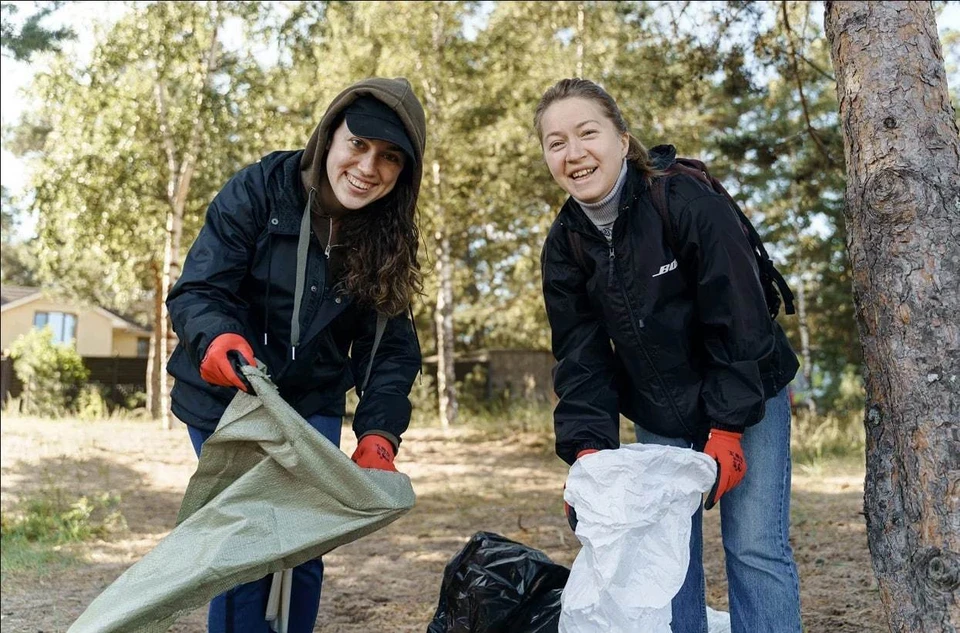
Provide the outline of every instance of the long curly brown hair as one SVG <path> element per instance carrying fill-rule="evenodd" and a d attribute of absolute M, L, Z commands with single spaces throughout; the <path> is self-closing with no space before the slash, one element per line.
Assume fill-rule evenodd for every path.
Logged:
<path fill-rule="evenodd" d="M 403 313 L 411 303 L 415 295 L 422 294 L 423 278 L 418 258 L 420 236 L 417 224 L 417 200 L 412 180 L 413 168 L 408 164 L 403 169 L 393 190 L 385 197 L 361 209 L 344 215 L 338 219 L 338 242 L 346 248 L 345 271 L 341 282 L 346 290 L 359 304 L 376 308 L 378 312 L 391 316 Z"/>

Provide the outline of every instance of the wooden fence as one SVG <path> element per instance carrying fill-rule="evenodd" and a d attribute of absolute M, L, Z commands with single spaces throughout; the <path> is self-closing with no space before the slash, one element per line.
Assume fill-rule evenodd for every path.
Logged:
<path fill-rule="evenodd" d="M 107 400 L 119 405 L 138 392 L 146 392 L 146 378 L 147 358 L 99 357 L 82 357 L 83 363 L 90 372 L 88 383 L 100 385 Z M 4 357 L 0 362 L 0 395 L 5 405 L 8 397 L 19 397 L 23 386 L 13 370 L 12 358 Z"/>

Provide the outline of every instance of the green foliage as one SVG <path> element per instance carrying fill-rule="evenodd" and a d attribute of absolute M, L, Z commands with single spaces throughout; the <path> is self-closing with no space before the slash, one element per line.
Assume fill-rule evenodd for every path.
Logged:
<path fill-rule="evenodd" d="M 59 551 L 61 545 L 105 537 L 109 533 L 124 526 L 125 522 L 118 508 L 120 499 L 116 494 L 104 493 L 91 497 L 83 496 L 69 502 L 66 498 L 60 488 L 50 488 L 23 500 L 0 517 L 0 540 L 2 547 L 0 567 L 4 574 L 29 568 L 43 570 L 57 564 L 70 564 L 69 556 Z"/>
<path fill-rule="evenodd" d="M 438 412 L 436 379 L 429 374 L 421 373 L 416 379 L 412 387 L 409 397 L 412 406 L 411 427 L 424 427 L 436 425 L 438 419 Z"/>
<path fill-rule="evenodd" d="M 58 51 L 63 41 L 75 39 L 77 35 L 69 28 L 48 29 L 40 23 L 65 3 L 58 1 L 55 2 L 38 2 L 39 8 L 36 12 L 29 16 L 18 26 L 14 24 L 14 18 L 19 12 L 20 7 L 12 3 L 3 3 L 0 7 L 2 14 L 2 48 L 4 53 L 17 61 L 29 62 L 35 52 Z"/>
<path fill-rule="evenodd" d="M 0 242 L 2 246 L 0 253 L 0 283 L 29 286 L 36 285 L 36 258 L 30 243 L 18 241 L 15 237 L 18 221 L 22 212 L 5 186 L 0 191 L 2 195 L 2 211 L 0 211 Z"/>
<path fill-rule="evenodd" d="M 14 369 L 23 386 L 21 410 L 22 414 L 44 417 L 60 417 L 72 411 L 81 388 L 89 373 L 73 345 L 54 344 L 52 331 L 46 327 L 41 329 L 34 328 L 14 341 L 10 351 Z"/>
<path fill-rule="evenodd" d="M 2 522 L 2 535 L 5 545 L 8 539 L 57 544 L 87 540 L 91 538 L 104 536 L 121 521 L 121 515 L 116 509 L 119 503 L 119 496 L 109 493 L 103 493 L 93 498 L 82 496 L 70 503 L 63 498 L 63 491 L 57 488 L 22 502 L 20 509 L 7 513 Z"/>
<path fill-rule="evenodd" d="M 858 365 L 847 365 L 840 373 L 826 376 L 818 375 L 819 380 L 815 380 L 814 387 L 815 397 L 821 410 L 828 410 L 840 416 L 844 416 L 861 413 L 864 405 L 865 393 L 863 381 Z"/>
<path fill-rule="evenodd" d="M 852 410 L 839 414 L 815 415 L 803 410 L 796 412 L 791 429 L 791 451 L 795 464 L 813 465 L 830 458 L 849 458 L 863 455 L 865 448 L 865 438 L 864 419 L 861 398 L 859 410 Z"/>
<path fill-rule="evenodd" d="M 845 249 L 846 229 L 843 214 L 843 199 L 845 184 L 842 139 L 837 113 L 836 90 L 827 42 L 811 14 L 817 8 L 810 3 L 787 2 L 774 4 L 754 3 L 754 10 L 736 17 L 736 24 L 746 36 L 738 48 L 740 85 L 728 90 L 729 71 L 725 72 L 724 90 L 712 96 L 707 107 L 710 113 L 703 147 L 708 154 L 715 154 L 718 175 L 740 202 L 753 221 L 795 293 L 804 292 L 806 327 L 811 334 L 810 351 L 813 372 L 828 381 L 837 380 L 846 367 L 861 362 L 851 289 L 852 279 Z M 779 320 L 799 353 L 801 344 L 799 316 L 781 316 Z"/>
<path fill-rule="evenodd" d="M 461 408 L 459 419 L 466 427 L 480 431 L 484 436 L 493 439 L 508 439 L 520 434 L 528 434 L 540 437 L 544 446 L 553 447 L 554 432 L 553 419 L 553 406 L 547 403 L 520 399 L 499 400 L 483 405 L 476 404 Z"/>
<path fill-rule="evenodd" d="M 109 415 L 109 409 L 100 389 L 97 385 L 87 384 L 80 389 L 75 405 L 76 414 L 81 420 L 90 421 L 106 419 Z"/>
<path fill-rule="evenodd" d="M 449 240 L 453 265 L 456 351 L 498 347 L 549 348 L 549 335 L 540 290 L 539 253 L 547 231 L 564 196 L 548 175 L 532 125 L 533 110 L 543 91 L 559 79 L 579 74 L 602 83 L 619 102 L 635 135 L 647 145 L 673 142 L 682 154 L 703 157 L 752 218 L 793 287 L 804 289 L 814 387 L 819 386 L 821 407 L 848 407 L 838 399 L 843 374 L 860 363 L 845 242 L 843 154 L 829 51 L 811 3 L 527 2 L 459 2 L 365 2 L 219 3 L 220 17 L 247 37 L 224 47 L 213 71 L 213 82 L 198 101 L 198 75 L 215 21 L 213 3 L 140 3 L 98 37 L 89 64 L 59 57 L 31 88 L 38 103 L 12 138 L 13 146 L 38 154 L 31 210 L 38 215 L 37 269 L 40 280 L 122 313 L 152 292 L 163 257 L 170 176 L 162 125 L 171 132 L 176 156 L 186 151 L 194 121 L 201 121 L 196 171 L 185 207 L 182 257 L 198 231 L 207 203 L 236 170 L 273 150 L 303 147 L 332 98 L 349 83 L 370 75 L 407 76 L 428 111 L 428 135 L 420 207 L 425 296 L 414 306 L 425 355 L 435 348 L 436 251 L 441 238 Z M 797 350 L 800 346 L 799 318 L 780 318 Z M 158 86 L 169 108 L 165 122 L 157 111 Z M 436 404 L 426 399 L 414 411 L 434 412 Z M 5 245 L 3 275 L 7 277 L 9 248 Z M 429 393 L 426 377 L 415 389 Z"/>
<path fill-rule="evenodd" d="M 263 148 L 261 131 L 275 122 L 265 104 L 271 98 L 253 51 L 224 51 L 218 58 L 210 87 L 201 95 L 201 77 L 215 19 L 211 3 L 174 3 L 139 4 L 98 38 L 88 65 L 61 56 L 36 77 L 30 93 L 40 103 L 24 124 L 46 131 L 33 171 L 34 196 L 31 209 L 37 216 L 39 275 L 44 285 L 123 313 L 155 291 L 164 256 L 172 180 L 180 178 L 169 156 L 183 159 L 190 148 L 196 122 L 198 167 L 190 183 L 183 219 L 183 243 L 189 245 L 198 233 L 206 206 L 231 175 L 275 147 Z M 242 19 L 248 9 L 229 2 L 222 9 L 226 18 Z"/>

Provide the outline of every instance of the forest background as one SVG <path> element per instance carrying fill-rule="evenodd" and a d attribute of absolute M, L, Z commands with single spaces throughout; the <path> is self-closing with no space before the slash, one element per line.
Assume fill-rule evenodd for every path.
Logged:
<path fill-rule="evenodd" d="M 540 292 L 539 255 L 544 237 L 564 196 L 548 175 L 532 125 L 533 110 L 542 92 L 559 78 L 578 75 L 598 81 L 618 100 L 634 133 L 646 146 L 673 143 L 682 155 L 701 157 L 745 208 L 796 295 L 798 315 L 780 319 L 803 362 L 798 397 L 812 414 L 812 429 L 829 429 L 839 441 L 862 445 L 863 388 L 843 213 L 844 161 L 834 76 L 823 28 L 821 2 L 224 2 L 104 3 L 101 19 L 29 61 L 32 79 L 22 91 L 26 106 L 14 121 L 4 114 L 3 149 L 25 160 L 30 180 L 16 193 L 3 189 L 2 284 L 38 285 L 116 311 L 154 329 L 147 406 L 156 418 L 165 415 L 162 361 L 172 349 L 161 301 L 200 227 L 209 201 L 234 172 L 274 150 L 302 148 L 333 95 L 358 78 L 374 75 L 409 77 L 427 110 L 428 135 L 420 210 L 426 290 L 414 307 L 425 357 L 440 352 L 439 387 L 430 379 L 417 383 L 420 415 L 455 423 L 458 401 L 469 394 L 444 376 L 443 357 L 486 348 L 549 349 L 549 333 Z M 939 22 L 952 100 L 957 109 L 960 35 L 954 18 Z M 50 9 L 49 25 L 69 14 L 72 3 L 4 3 L 4 18 Z M 940 17 L 956 15 L 956 7 L 934 3 Z M 4 75 L 12 63 L 4 49 Z"/>

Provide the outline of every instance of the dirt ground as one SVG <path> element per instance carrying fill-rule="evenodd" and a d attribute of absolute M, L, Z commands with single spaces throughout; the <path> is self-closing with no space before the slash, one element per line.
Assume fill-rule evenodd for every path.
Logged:
<path fill-rule="evenodd" d="M 570 566 L 579 548 L 561 513 L 561 490 L 567 469 L 552 453 L 551 440 L 530 435 L 495 442 L 472 432 L 413 428 L 406 435 L 397 466 L 411 477 L 418 499 L 414 510 L 383 530 L 325 555 L 326 579 L 315 633 L 424 633 L 436 609 L 444 566 L 476 531 L 493 531 L 541 550 L 557 562 Z M 64 631 L 100 592 L 162 539 L 173 527 L 181 496 L 197 462 L 182 425 L 169 432 L 144 422 L 56 422 L 6 418 L 2 422 L 2 506 L 5 512 L 20 499 L 42 489 L 61 488 L 67 497 L 111 491 L 119 494 L 127 527 L 104 540 L 65 548 L 81 562 L 64 567 L 4 574 L 0 601 L 0 621 L 4 633 L 52 633 Z M 815 468 L 795 468 L 793 484 L 792 540 L 801 580 L 803 619 L 807 633 L 868 633 L 885 631 L 877 586 L 871 571 L 862 512 L 862 467 L 832 464 Z M 709 605 L 725 611 L 727 607 L 717 511 L 705 517 L 705 544 Z M 204 631 L 205 614 L 202 608 L 183 617 L 170 631 L 183 633 Z M 355 440 L 345 427 L 343 450 L 352 452 Z"/>

